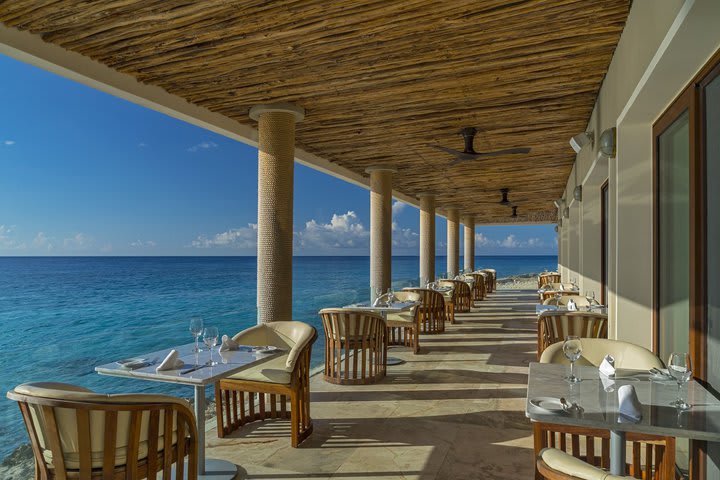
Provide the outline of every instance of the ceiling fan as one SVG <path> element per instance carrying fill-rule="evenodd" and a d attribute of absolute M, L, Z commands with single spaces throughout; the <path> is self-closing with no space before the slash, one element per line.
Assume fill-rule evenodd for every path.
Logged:
<path fill-rule="evenodd" d="M 477 159 L 482 159 L 497 156 L 517 154 L 527 154 L 532 150 L 528 147 L 519 147 L 488 152 L 476 152 L 473 147 L 474 138 L 477 133 L 477 129 L 473 127 L 467 127 L 462 129 L 461 133 L 464 140 L 464 150 L 460 151 L 453 149 L 437 145 L 431 145 L 432 147 L 457 157 L 451 164 L 452 165 L 462 162 Z"/>

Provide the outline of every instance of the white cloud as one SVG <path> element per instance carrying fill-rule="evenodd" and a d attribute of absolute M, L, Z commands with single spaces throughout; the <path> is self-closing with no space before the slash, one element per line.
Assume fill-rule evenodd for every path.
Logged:
<path fill-rule="evenodd" d="M 201 235 L 191 242 L 191 246 L 195 248 L 202 248 L 204 249 L 216 247 L 225 247 L 247 249 L 256 248 L 257 244 L 257 224 L 249 224 L 245 227 L 236 229 L 231 229 L 225 232 L 219 233 L 211 237 L 205 235 Z"/>
<path fill-rule="evenodd" d="M 151 240 L 141 241 L 143 240 L 137 240 L 130 243 L 131 247 L 140 248 L 152 248 L 156 246 L 157 244 L 155 241 Z"/>
<path fill-rule="evenodd" d="M 505 248 L 516 248 L 520 246 L 520 242 L 516 239 L 515 235 L 511 234 L 504 239 L 500 241 L 499 242 L 499 246 Z"/>
<path fill-rule="evenodd" d="M 51 238 L 47 237 L 45 233 L 41 231 L 37 233 L 37 234 L 33 240 L 33 246 L 40 249 L 44 249 L 48 251 L 51 251 L 55 248 Z"/>
<path fill-rule="evenodd" d="M 319 223 L 313 219 L 306 222 L 304 230 L 295 233 L 295 244 L 300 248 L 366 248 L 369 244 L 369 233 L 359 221 L 354 211 L 349 211 L 343 215 L 333 214 L 330 223 Z"/>
<path fill-rule="evenodd" d="M 112 244 L 108 243 L 109 244 L 106 244 L 101 247 L 100 248 L 100 252 L 103 253 L 108 253 L 112 252 L 113 248 Z"/>
<path fill-rule="evenodd" d="M 27 248 L 26 244 L 18 241 L 14 239 L 14 226 L 0 225 L 0 249 L 17 250 L 23 250 Z"/>
<path fill-rule="evenodd" d="M 73 237 L 65 238 L 63 242 L 63 246 L 68 249 L 73 250 L 82 250 L 86 249 L 93 244 L 93 239 L 85 234 L 83 233 L 76 233 Z"/>
<path fill-rule="evenodd" d="M 140 148 L 143 148 L 149 146 L 145 143 L 143 142 L 141 142 L 136 145 Z"/>
<path fill-rule="evenodd" d="M 419 244 L 419 234 L 408 228 L 400 228 L 396 222 L 392 222 L 392 246 L 396 248 L 417 248 Z"/>
<path fill-rule="evenodd" d="M 476 233 L 475 238 L 475 245 L 478 246 L 492 246 L 496 243 L 494 241 L 490 239 L 482 233 Z"/>
<path fill-rule="evenodd" d="M 392 205 L 392 215 L 395 216 L 402 212 L 407 205 L 407 204 L 404 203 L 400 201 L 395 201 Z"/>
<path fill-rule="evenodd" d="M 187 151 L 192 152 L 196 152 L 200 150 L 207 150 L 211 149 L 218 148 L 217 144 L 211 141 L 204 141 L 188 148 Z"/>
<path fill-rule="evenodd" d="M 9 140 L 4 140 L 3 143 L 4 145 L 9 146 L 15 145 L 16 142 L 13 140 L 11 140 L 7 139 Z"/>

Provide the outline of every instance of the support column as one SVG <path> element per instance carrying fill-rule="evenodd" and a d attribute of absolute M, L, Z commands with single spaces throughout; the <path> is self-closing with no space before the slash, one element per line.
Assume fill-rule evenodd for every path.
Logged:
<path fill-rule="evenodd" d="M 376 298 L 376 290 L 379 289 L 384 292 L 391 287 L 392 209 L 392 175 L 396 170 L 386 167 L 372 167 L 365 170 L 370 174 L 371 191 L 370 196 L 370 294 L 371 302 Z"/>
<path fill-rule="evenodd" d="M 464 223 L 464 269 L 470 271 L 475 271 L 475 219 L 471 216 L 466 216 Z"/>
<path fill-rule="evenodd" d="M 420 204 L 420 285 L 423 289 L 428 281 L 433 282 L 435 278 L 435 218 L 436 214 L 435 209 L 435 196 L 431 194 L 423 194 L 419 196 Z"/>
<path fill-rule="evenodd" d="M 457 207 L 447 207 L 447 272 L 452 277 L 458 275 L 459 271 L 459 212 Z"/>
<path fill-rule="evenodd" d="M 293 242 L 293 191 L 294 167 L 295 123 L 304 119 L 304 109 L 290 104 L 268 104 L 254 106 L 249 113 L 251 118 L 258 121 L 258 233 L 257 256 L 257 320 L 259 324 L 277 321 L 287 321 L 292 319 L 292 264 Z"/>

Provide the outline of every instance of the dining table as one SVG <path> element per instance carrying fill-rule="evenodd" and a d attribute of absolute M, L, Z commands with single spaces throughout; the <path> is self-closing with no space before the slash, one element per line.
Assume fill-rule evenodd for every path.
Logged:
<path fill-rule="evenodd" d="M 646 371 L 618 370 L 614 378 L 602 377 L 597 367 L 575 365 L 575 371 L 581 381 L 573 384 L 566 380 L 568 365 L 543 363 L 530 363 L 525 415 L 532 421 L 610 430 L 610 472 L 614 475 L 625 475 L 626 443 L 626 432 L 634 432 L 665 436 L 681 437 L 714 442 L 720 441 L 720 401 L 699 383 L 693 380 L 689 381 L 684 388 L 686 401 L 693 406 L 687 410 L 681 410 L 671 405 L 677 394 L 677 383 L 669 377 L 659 377 Z M 620 413 L 617 390 L 623 385 L 633 385 L 641 406 L 641 419 L 635 422 Z M 570 408 L 542 408 L 545 404 L 554 405 L 553 400 L 563 406 L 562 398 Z"/>
<path fill-rule="evenodd" d="M 540 304 L 536 304 L 536 314 L 539 315 L 546 311 L 574 312 L 591 312 L 603 314 L 607 314 L 608 312 L 607 306 L 603 305 L 581 306 L 578 307 L 577 310 L 568 310 L 567 306 L 548 305 Z"/>
<path fill-rule="evenodd" d="M 205 480 L 230 480 L 237 475 L 237 465 L 224 460 L 205 458 L 205 429 L 206 387 L 241 370 L 251 364 L 267 360 L 284 352 L 262 353 L 249 346 L 240 346 L 238 350 L 219 352 L 217 348 L 213 351 L 212 358 L 218 364 L 210 365 L 210 352 L 206 347 L 200 352 L 194 352 L 195 343 L 170 348 L 166 348 L 129 359 L 122 360 L 97 366 L 95 370 L 98 374 L 151 381 L 186 385 L 194 388 L 194 410 L 197 428 L 198 454 L 198 478 Z M 175 348 L 184 364 L 181 368 L 170 370 L 156 371 L 157 366 Z M 129 363 L 138 368 L 126 368 Z"/>
<path fill-rule="evenodd" d="M 392 302 L 390 303 L 383 303 L 376 305 L 369 303 L 358 303 L 347 305 L 342 308 L 351 310 L 368 311 L 378 313 L 385 319 L 387 319 L 387 313 L 400 313 L 408 311 L 421 303 L 419 302 Z M 387 357 L 386 364 L 390 366 L 398 365 L 404 363 L 404 360 L 397 357 Z"/>

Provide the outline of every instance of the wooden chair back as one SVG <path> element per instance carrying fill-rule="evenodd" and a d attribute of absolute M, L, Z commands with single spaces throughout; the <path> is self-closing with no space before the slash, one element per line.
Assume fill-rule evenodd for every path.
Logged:
<path fill-rule="evenodd" d="M 492 269 L 484 269 L 479 272 L 486 275 L 486 293 L 493 293 L 496 289 L 496 271 Z"/>
<path fill-rule="evenodd" d="M 100 395 L 68 384 L 24 384 L 7 393 L 8 398 L 18 402 L 30 439 L 35 461 L 35 477 L 39 480 L 64 480 L 75 477 L 83 480 L 104 479 L 155 479 L 161 471 L 164 479 L 171 479 L 171 469 L 175 468 L 179 478 L 197 479 L 198 444 L 194 414 L 186 404 L 172 397 L 156 395 Z M 186 472 L 184 461 L 187 456 L 188 463 Z M 40 396 L 34 392 L 48 391 Z"/>
<path fill-rule="evenodd" d="M 540 293 L 540 302 L 542 303 L 546 300 L 551 298 L 555 298 L 558 294 L 561 296 L 578 296 L 578 291 L 556 290 L 546 290 L 541 292 Z"/>
<path fill-rule="evenodd" d="M 533 422 L 534 434 L 534 447 L 536 458 L 544 448 L 550 447 L 562 450 L 594 466 L 605 469 L 610 468 L 610 434 L 608 430 L 596 429 L 538 422 Z M 627 451 L 632 460 L 626 465 L 626 474 L 638 479 L 651 480 L 675 480 L 675 438 L 628 432 L 626 435 Z M 536 465 L 536 479 L 559 480 L 572 480 L 576 478 L 552 469 L 539 459 Z"/>
<path fill-rule="evenodd" d="M 445 326 L 446 313 L 444 299 L 442 294 L 434 290 L 422 288 L 414 288 L 407 291 L 418 293 L 421 297 L 421 304 L 417 308 L 421 333 L 428 334 L 434 334 L 444 332 Z"/>
<path fill-rule="evenodd" d="M 480 301 L 484 299 L 486 295 L 487 291 L 486 284 L 486 280 L 487 274 L 481 273 L 472 273 L 470 274 L 474 280 L 472 290 L 472 301 Z"/>
<path fill-rule="evenodd" d="M 549 283 L 561 283 L 561 277 L 559 273 L 553 273 L 543 273 L 538 276 L 538 289 Z"/>
<path fill-rule="evenodd" d="M 472 293 L 470 288 L 466 281 L 450 279 L 440 280 L 439 284 L 451 286 L 454 288 L 453 294 L 454 310 L 456 312 L 469 312 L 472 305 Z"/>
<path fill-rule="evenodd" d="M 569 334 L 583 338 L 607 338 L 608 332 L 608 315 L 599 313 L 589 312 L 545 311 L 539 315 L 538 322 L 538 354 L 537 358 L 540 359 L 543 351 L 549 346 L 557 342 L 563 341 Z"/>
<path fill-rule="evenodd" d="M 338 384 L 368 384 L 377 382 L 386 375 L 388 338 L 385 319 L 380 315 L 369 311 L 336 308 L 338 309 L 322 309 L 319 314 L 322 320 L 325 336 L 325 370 L 324 377 L 327 382 Z"/>

